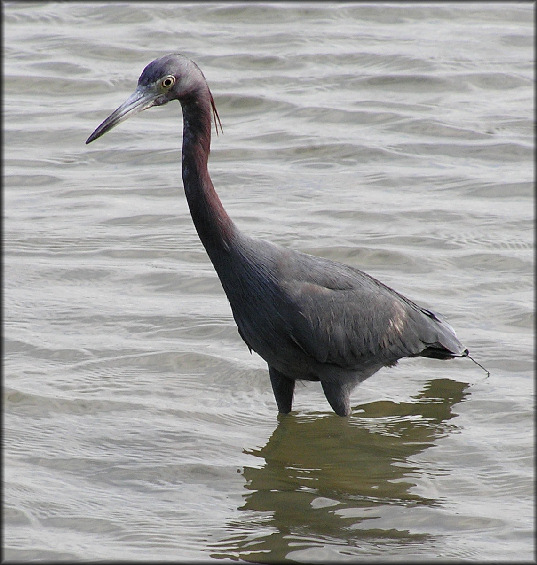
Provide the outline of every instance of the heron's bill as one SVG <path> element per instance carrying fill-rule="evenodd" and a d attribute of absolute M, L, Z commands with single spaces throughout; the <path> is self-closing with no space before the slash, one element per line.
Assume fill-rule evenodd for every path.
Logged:
<path fill-rule="evenodd" d="M 158 96 L 152 89 L 144 88 L 137 88 L 133 94 L 119 107 L 99 125 L 86 141 L 87 145 L 120 123 L 132 116 L 155 105 L 159 105 Z"/>

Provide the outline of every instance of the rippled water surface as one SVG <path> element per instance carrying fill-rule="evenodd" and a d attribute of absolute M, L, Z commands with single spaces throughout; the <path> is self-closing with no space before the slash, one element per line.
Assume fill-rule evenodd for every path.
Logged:
<path fill-rule="evenodd" d="M 27 3 L 4 3 L 4 446 L 4 558 L 11 560 L 43 559 L 313 561 L 422 559 L 525 560 L 533 559 L 533 9 L 530 3 L 379 4 Z M 144 65 L 167 52 L 182 52 L 197 61 L 207 77 L 223 122 L 224 134 L 213 138 L 210 166 L 213 181 L 228 211 L 244 231 L 289 247 L 356 265 L 415 300 L 445 314 L 473 355 L 492 372 L 490 377 L 470 361 L 405 360 L 367 380 L 354 391 L 352 417 L 334 416 L 317 382 L 298 385 L 293 414 L 278 418 L 264 361 L 249 352 L 238 335 L 225 295 L 192 225 L 180 180 L 181 107 L 176 103 L 143 113 L 87 147 L 84 142 L 93 129 L 130 94 Z"/>

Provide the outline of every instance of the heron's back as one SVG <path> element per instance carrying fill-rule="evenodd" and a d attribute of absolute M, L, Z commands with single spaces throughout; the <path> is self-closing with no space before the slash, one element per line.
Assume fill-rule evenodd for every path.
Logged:
<path fill-rule="evenodd" d="M 360 270 L 326 259 L 283 248 L 267 242 L 246 237 L 241 234 L 239 242 L 231 250 L 224 269 L 219 273 L 241 335 L 246 343 L 272 366 L 293 378 L 315 380 L 353 374 L 361 381 L 383 366 L 395 364 L 401 357 L 422 356 L 444 359 L 464 355 L 465 351 L 451 327 L 436 314 L 418 305 Z"/>

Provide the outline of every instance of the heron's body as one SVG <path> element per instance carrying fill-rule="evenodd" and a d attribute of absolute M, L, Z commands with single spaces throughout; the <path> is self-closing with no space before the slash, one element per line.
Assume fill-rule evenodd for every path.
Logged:
<path fill-rule="evenodd" d="M 256 352 L 268 363 L 271 382 L 280 413 L 291 411 L 295 380 L 321 381 L 327 399 L 338 415 L 350 414 L 350 394 L 355 385 L 385 366 L 394 365 L 400 358 L 418 356 L 447 359 L 468 354 L 449 325 L 432 312 L 419 306 L 360 270 L 326 259 L 305 254 L 245 235 L 237 228 L 224 209 L 210 179 L 207 166 L 211 135 L 211 111 L 217 116 L 212 97 L 202 73 L 194 63 L 179 55 L 168 55 L 149 64 L 141 75 L 136 92 L 89 137 L 88 143 L 130 115 L 154 105 L 160 105 L 174 99 L 180 100 L 183 111 L 183 141 L 182 164 L 184 188 L 192 217 L 200 238 L 216 270 L 228 299 L 241 336 L 251 350 Z"/>

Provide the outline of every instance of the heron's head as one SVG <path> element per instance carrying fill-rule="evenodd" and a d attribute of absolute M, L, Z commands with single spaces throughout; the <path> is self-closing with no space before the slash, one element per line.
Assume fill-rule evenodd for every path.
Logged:
<path fill-rule="evenodd" d="M 221 126 L 212 95 L 209 90 L 203 73 L 193 61 L 179 54 L 170 54 L 153 61 L 146 66 L 139 78 L 137 88 L 129 98 L 98 126 L 86 141 L 87 145 L 126 119 L 142 111 L 154 106 L 161 106 L 172 100 L 184 101 L 190 97 L 196 97 L 199 93 L 200 88 L 205 88 L 209 95 L 214 118 Z"/>

